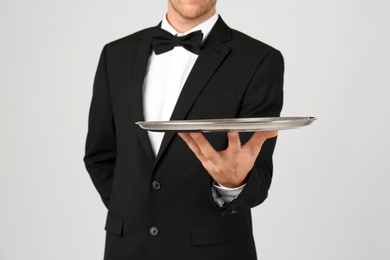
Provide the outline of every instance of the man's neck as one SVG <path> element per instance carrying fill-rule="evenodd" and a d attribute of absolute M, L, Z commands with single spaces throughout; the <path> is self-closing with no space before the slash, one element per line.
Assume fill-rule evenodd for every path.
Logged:
<path fill-rule="evenodd" d="M 184 17 L 183 17 L 176 13 L 171 11 L 168 8 L 168 12 L 166 16 L 167 20 L 172 27 L 178 32 L 180 33 L 184 33 L 195 27 L 200 24 L 206 21 L 213 16 L 216 12 L 216 10 L 214 9 L 202 16 L 197 18 L 192 19 L 188 19 Z"/>

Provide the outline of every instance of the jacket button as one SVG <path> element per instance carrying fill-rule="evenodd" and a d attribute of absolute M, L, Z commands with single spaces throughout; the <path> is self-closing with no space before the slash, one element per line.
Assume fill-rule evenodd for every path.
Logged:
<path fill-rule="evenodd" d="M 154 236 L 158 235 L 159 231 L 157 227 L 151 227 L 149 230 L 150 235 Z"/>
<path fill-rule="evenodd" d="M 152 184 L 153 189 L 158 190 L 162 187 L 161 186 L 160 182 L 156 181 L 153 181 Z"/>

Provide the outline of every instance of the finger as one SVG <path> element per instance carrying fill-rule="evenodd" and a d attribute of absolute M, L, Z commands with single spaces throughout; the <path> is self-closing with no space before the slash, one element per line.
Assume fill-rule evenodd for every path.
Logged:
<path fill-rule="evenodd" d="M 189 147 L 199 160 L 201 160 L 201 161 L 205 159 L 204 155 L 199 147 L 189 133 L 181 132 L 177 134 L 186 142 L 186 143 L 188 147 Z"/>
<path fill-rule="evenodd" d="M 278 132 L 279 131 L 258 131 L 260 132 L 255 132 L 248 142 L 242 147 L 247 148 L 248 148 L 252 150 L 254 153 L 258 154 L 260 151 L 263 144 L 266 140 L 267 139 L 272 138 L 277 136 Z"/>
<path fill-rule="evenodd" d="M 202 133 L 194 132 L 190 132 L 192 133 L 189 133 L 193 140 L 199 148 L 204 156 L 209 160 L 212 161 L 214 161 L 218 159 L 218 154 L 208 141 L 204 136 Z"/>
<path fill-rule="evenodd" d="M 239 133 L 237 132 L 228 132 L 228 149 L 232 151 L 239 151 L 241 148 L 241 142 L 239 137 Z"/>
<path fill-rule="evenodd" d="M 278 131 L 258 131 L 260 132 L 255 132 L 251 139 L 256 140 L 254 141 L 265 140 L 271 138 L 276 137 L 278 133 Z"/>

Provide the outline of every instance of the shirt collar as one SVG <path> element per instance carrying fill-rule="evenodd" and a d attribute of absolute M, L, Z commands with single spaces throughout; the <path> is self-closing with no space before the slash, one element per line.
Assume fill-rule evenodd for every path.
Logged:
<path fill-rule="evenodd" d="M 204 22 L 187 31 L 183 33 L 178 33 L 169 23 L 166 18 L 166 15 L 164 15 L 161 25 L 161 28 L 165 30 L 174 35 L 183 36 L 181 35 L 186 35 L 192 32 L 196 31 L 201 30 L 203 34 L 202 43 L 205 41 L 209 34 L 211 30 L 217 21 L 218 19 L 218 15 L 216 12 L 214 15 Z"/>

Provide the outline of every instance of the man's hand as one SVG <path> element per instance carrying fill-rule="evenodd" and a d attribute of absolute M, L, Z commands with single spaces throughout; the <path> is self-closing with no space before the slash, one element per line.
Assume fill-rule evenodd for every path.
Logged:
<path fill-rule="evenodd" d="M 262 132 L 255 132 L 248 142 L 242 145 L 239 137 L 239 133 L 235 132 L 228 132 L 228 146 L 226 150 L 220 151 L 216 151 L 201 133 L 177 133 L 187 144 L 214 180 L 218 183 L 226 187 L 232 188 L 242 186 L 246 181 L 247 175 L 251 170 L 265 140 L 277 136 L 278 132 L 276 131 L 266 131 Z"/>

